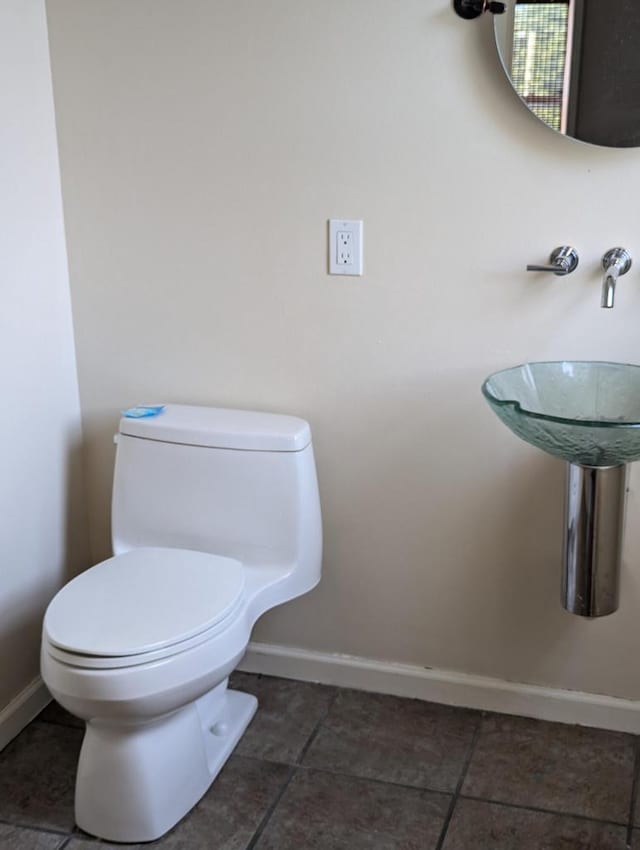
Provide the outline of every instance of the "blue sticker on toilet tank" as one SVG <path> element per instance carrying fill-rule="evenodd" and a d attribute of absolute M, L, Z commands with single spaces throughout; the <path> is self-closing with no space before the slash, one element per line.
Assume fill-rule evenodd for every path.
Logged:
<path fill-rule="evenodd" d="M 162 413 L 165 409 L 165 405 L 140 405 L 121 411 L 123 416 L 129 418 L 140 418 L 156 416 Z"/>

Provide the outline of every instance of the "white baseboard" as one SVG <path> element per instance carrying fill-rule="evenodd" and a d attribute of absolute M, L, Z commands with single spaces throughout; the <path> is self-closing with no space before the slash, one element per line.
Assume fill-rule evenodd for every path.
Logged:
<path fill-rule="evenodd" d="M 357 657 L 316 652 L 276 645 L 251 642 L 238 670 L 419 699 L 452 705 L 639 734 L 640 730 L 640 702 L 596 694 L 557 689 L 444 670 L 427 669 L 418 666 L 378 661 Z"/>
<path fill-rule="evenodd" d="M 27 726 L 46 706 L 51 700 L 51 696 L 39 675 L 0 712 L 0 751 Z"/>

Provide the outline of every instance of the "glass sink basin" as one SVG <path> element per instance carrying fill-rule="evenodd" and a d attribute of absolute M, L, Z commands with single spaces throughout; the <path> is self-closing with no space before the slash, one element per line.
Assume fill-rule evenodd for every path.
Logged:
<path fill-rule="evenodd" d="M 488 376 L 482 387 L 483 394 L 498 417 L 519 437 L 542 450 L 575 464 L 591 466 L 612 466 L 640 460 L 640 366 L 620 363 L 583 361 L 530 362 Z"/>

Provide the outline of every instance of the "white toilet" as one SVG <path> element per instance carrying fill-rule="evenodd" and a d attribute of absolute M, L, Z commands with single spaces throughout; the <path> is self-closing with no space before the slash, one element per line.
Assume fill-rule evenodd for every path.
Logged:
<path fill-rule="evenodd" d="M 113 557 L 87 570 L 64 587 L 50 603 L 44 619 L 41 661 L 43 679 L 58 703 L 87 722 L 76 782 L 76 821 L 85 832 L 117 842 L 141 842 L 154 840 L 171 828 L 204 794 L 247 727 L 258 705 L 254 696 L 227 689 L 227 678 L 244 654 L 254 622 L 264 611 L 311 590 L 320 580 L 322 540 L 320 505 L 309 425 L 299 418 L 260 413 L 169 404 L 157 418 L 121 419 L 117 446 L 112 508 Z"/>

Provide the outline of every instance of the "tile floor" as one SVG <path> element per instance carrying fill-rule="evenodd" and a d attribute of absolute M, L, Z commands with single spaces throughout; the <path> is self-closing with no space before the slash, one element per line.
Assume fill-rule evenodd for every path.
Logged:
<path fill-rule="evenodd" d="M 640 805 L 636 805 L 639 741 L 635 736 L 465 710 L 399 698 L 239 673 L 232 676 L 232 686 L 254 693 L 261 703 L 256 717 L 214 785 L 190 814 L 157 843 L 132 846 L 182 850 L 483 850 L 640 850 Z M 0 849 L 7 850 L 95 850 L 122 846 L 95 841 L 74 827 L 73 794 L 75 767 L 83 732 L 80 723 L 52 704 L 0 754 Z"/>

